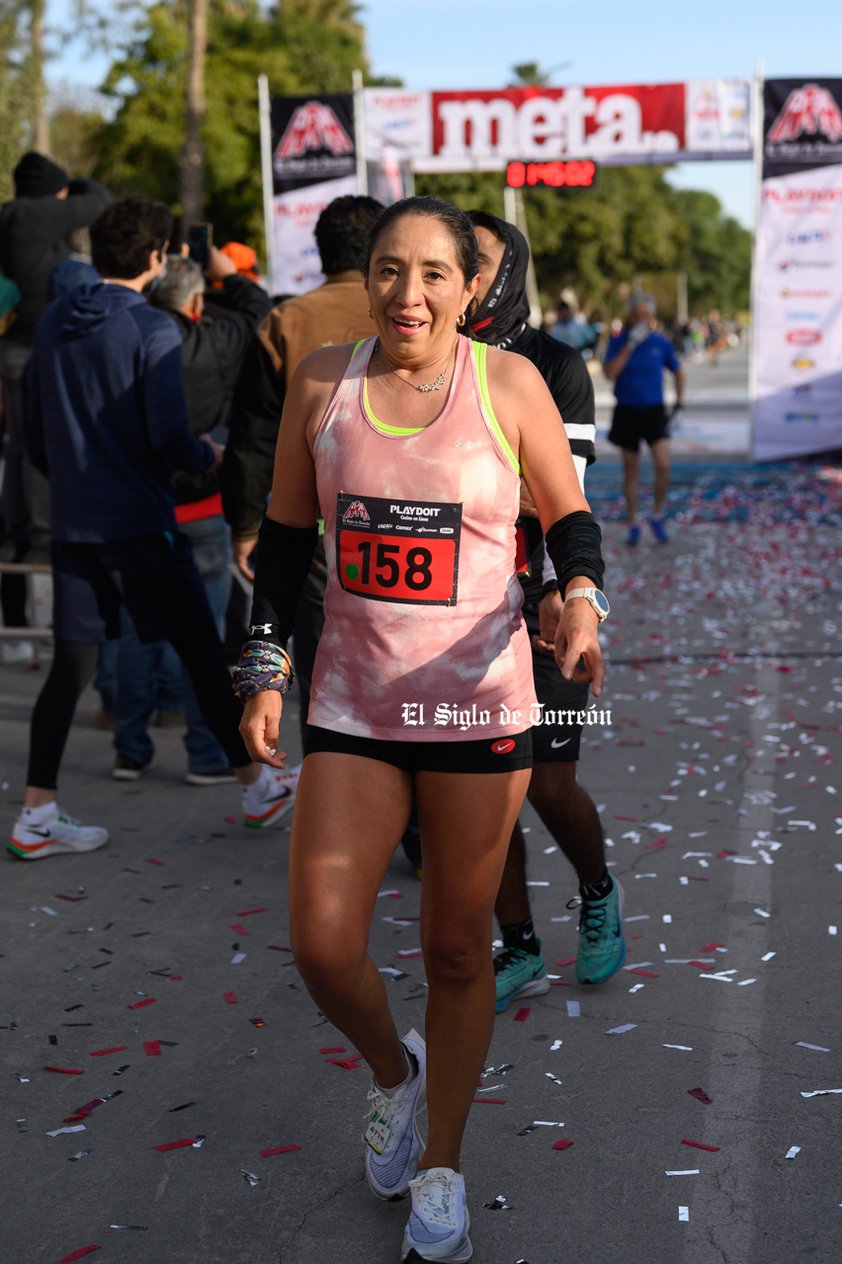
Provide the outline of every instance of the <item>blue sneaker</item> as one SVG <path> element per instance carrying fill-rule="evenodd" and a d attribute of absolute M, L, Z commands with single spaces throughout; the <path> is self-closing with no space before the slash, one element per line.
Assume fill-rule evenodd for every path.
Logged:
<path fill-rule="evenodd" d="M 627 546 L 634 547 L 638 545 L 640 538 L 640 526 L 636 523 L 629 526 L 626 542 Z"/>
<path fill-rule="evenodd" d="M 608 895 L 600 900 L 584 900 L 578 897 L 568 903 L 567 908 L 580 906 L 579 941 L 576 964 L 576 978 L 580 984 L 599 984 L 605 982 L 619 970 L 625 960 L 626 950 L 622 925 L 623 892 L 617 880 L 612 878 L 613 886 Z"/>
<path fill-rule="evenodd" d="M 434 1167 L 423 1171 L 411 1182 L 412 1210 L 404 1235 L 401 1260 L 409 1264 L 433 1261 L 460 1264 L 471 1259 L 473 1250 L 468 1234 L 470 1219 L 466 1204 L 465 1182 L 463 1176 L 449 1168 Z"/>
<path fill-rule="evenodd" d="M 665 528 L 663 515 L 660 517 L 649 517 L 648 522 L 655 539 L 658 543 L 665 544 L 669 542 L 669 536 Z"/>
<path fill-rule="evenodd" d="M 410 1191 L 410 1183 L 415 1175 L 422 1150 L 422 1140 L 415 1121 L 426 1078 L 426 1049 L 424 1041 L 414 1029 L 402 1041 L 403 1046 L 416 1060 L 417 1073 L 407 1084 L 392 1096 L 388 1096 L 373 1082 L 367 1098 L 371 1104 L 367 1130 L 363 1138 L 366 1144 L 365 1172 L 368 1185 L 378 1197 L 388 1200 L 402 1200 Z"/>
<path fill-rule="evenodd" d="M 546 976 L 545 962 L 540 952 L 540 941 L 535 941 L 539 952 L 535 954 L 519 948 L 504 949 L 493 959 L 496 987 L 496 1013 L 504 1012 L 513 1000 L 529 996 L 544 994 L 549 990 L 550 983 Z"/>

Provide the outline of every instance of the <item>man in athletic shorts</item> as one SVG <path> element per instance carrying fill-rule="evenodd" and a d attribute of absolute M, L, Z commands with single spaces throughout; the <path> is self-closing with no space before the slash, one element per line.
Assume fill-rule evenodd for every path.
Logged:
<path fill-rule="evenodd" d="M 580 983 L 602 983 L 618 971 L 625 957 L 619 884 L 606 872 L 602 826 L 593 800 L 576 779 L 582 723 L 538 724 L 533 729 L 534 766 L 527 798 L 577 873 L 580 885 L 580 915 L 576 975 Z M 526 282 L 528 244 L 517 228 L 491 215 L 476 211 L 469 213 L 477 234 L 482 282 L 478 293 L 479 307 L 470 325 L 474 338 L 525 356 L 539 369 L 563 419 L 581 486 L 587 465 L 595 460 L 594 392 L 589 373 L 579 352 L 530 327 Z M 526 492 L 519 531 L 520 577 L 524 592 L 524 619 L 532 640 L 534 680 L 538 702 L 549 712 L 585 712 L 588 704 L 588 687 L 562 678 L 549 651 L 562 604 L 556 581 L 548 574 L 545 583 L 543 536 Z M 514 829 L 495 909 L 505 945 L 495 959 L 497 1011 L 502 1012 L 515 998 L 547 992 L 549 985 L 539 939 L 535 936 L 526 881 L 525 841 L 519 822 Z"/>

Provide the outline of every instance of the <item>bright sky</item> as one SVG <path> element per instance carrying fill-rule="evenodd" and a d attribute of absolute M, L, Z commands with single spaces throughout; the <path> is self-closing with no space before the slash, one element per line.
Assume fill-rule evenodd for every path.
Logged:
<path fill-rule="evenodd" d="M 668 0 L 423 0 L 411 5 L 389 0 L 363 0 L 360 13 L 367 29 L 369 58 L 375 73 L 400 76 L 408 87 L 422 89 L 494 88 L 512 82 L 511 65 L 532 60 L 553 71 L 553 86 L 674 82 L 692 78 L 751 76 L 760 57 L 766 76 L 840 76 L 839 52 L 842 47 L 842 5 L 834 2 L 804 10 L 802 20 L 787 0 L 696 0 L 695 4 Z M 669 177 L 676 185 L 708 189 L 718 196 L 729 212 L 748 225 L 752 218 L 753 178 L 749 162 L 683 164 Z M 104 63 L 71 49 L 52 66 L 51 78 L 96 86 L 103 74 Z M 70 0 L 53 0 L 49 9 L 59 23 L 70 8 Z"/>

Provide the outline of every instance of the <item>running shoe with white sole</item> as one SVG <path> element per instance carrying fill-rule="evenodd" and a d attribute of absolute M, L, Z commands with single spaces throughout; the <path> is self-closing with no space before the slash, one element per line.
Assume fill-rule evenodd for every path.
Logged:
<path fill-rule="evenodd" d="M 403 1199 L 410 1191 L 410 1182 L 416 1173 L 423 1143 L 415 1121 L 426 1080 L 426 1047 L 423 1039 L 413 1028 L 401 1042 L 407 1053 L 415 1059 L 417 1071 L 409 1083 L 389 1097 L 373 1082 L 367 1097 L 370 1103 L 367 1129 L 363 1139 L 366 1143 L 365 1172 L 368 1185 L 378 1197 L 388 1200 Z"/>
<path fill-rule="evenodd" d="M 13 826 L 12 836 L 6 847 L 12 854 L 23 860 L 34 860 L 64 853 L 83 853 L 98 849 L 108 842 L 109 834 L 106 829 L 99 827 L 83 827 L 57 807 L 54 817 L 35 825 L 27 825 L 21 815 Z"/>
<path fill-rule="evenodd" d="M 473 1250 L 468 1234 L 470 1219 L 466 1203 L 465 1181 L 462 1175 L 449 1168 L 435 1167 L 423 1171 L 411 1182 L 412 1210 L 405 1230 L 401 1258 L 407 1264 L 434 1261 L 444 1264 L 460 1264 L 471 1259 Z"/>
<path fill-rule="evenodd" d="M 494 957 L 494 966 L 496 990 L 496 1013 L 504 1012 L 513 1000 L 546 993 L 549 989 L 550 983 L 546 976 L 545 962 L 540 952 L 540 941 L 535 941 L 539 951 L 537 955 L 520 948 L 505 948 Z"/>
<path fill-rule="evenodd" d="M 277 770 L 264 764 L 261 768 L 258 780 L 251 785 L 242 787 L 242 795 L 244 824 L 247 828 L 258 829 L 265 828 L 279 823 L 294 806 L 296 787 L 286 780 L 284 770 Z"/>
<path fill-rule="evenodd" d="M 576 977 L 580 984 L 600 984 L 612 977 L 620 968 L 625 960 L 626 952 L 622 923 L 623 891 L 618 881 L 612 878 L 613 886 L 608 895 L 600 900 L 584 900 L 577 897 L 568 903 L 567 908 L 580 906 L 579 927 L 579 941 L 576 964 Z"/>

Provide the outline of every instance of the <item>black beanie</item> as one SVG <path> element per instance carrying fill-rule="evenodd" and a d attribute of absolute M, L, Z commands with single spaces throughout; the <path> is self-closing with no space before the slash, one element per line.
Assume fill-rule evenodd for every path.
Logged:
<path fill-rule="evenodd" d="M 32 198 L 53 196 L 69 184 L 69 178 L 64 169 L 46 157 L 31 150 L 20 159 L 13 172 L 16 196 Z"/>

